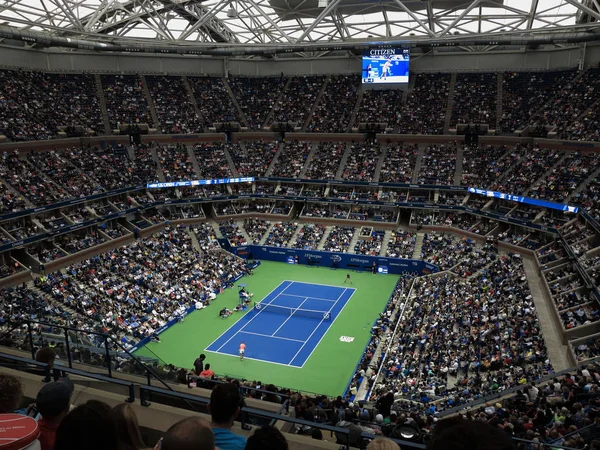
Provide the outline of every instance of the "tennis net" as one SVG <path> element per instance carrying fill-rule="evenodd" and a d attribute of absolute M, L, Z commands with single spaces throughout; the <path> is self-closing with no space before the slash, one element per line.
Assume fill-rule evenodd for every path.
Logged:
<path fill-rule="evenodd" d="M 329 311 L 325 311 L 304 309 L 288 307 L 276 305 L 265 303 L 255 303 L 254 306 L 255 310 L 264 311 L 292 316 L 292 315 L 306 317 L 314 318 L 322 320 L 331 320 L 331 315 Z"/>

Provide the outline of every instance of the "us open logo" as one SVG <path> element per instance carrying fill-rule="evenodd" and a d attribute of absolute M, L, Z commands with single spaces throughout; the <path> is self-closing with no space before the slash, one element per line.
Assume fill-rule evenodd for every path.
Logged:
<path fill-rule="evenodd" d="M 350 343 L 354 341 L 354 337 L 346 336 L 340 336 L 339 340 L 342 342 Z"/>

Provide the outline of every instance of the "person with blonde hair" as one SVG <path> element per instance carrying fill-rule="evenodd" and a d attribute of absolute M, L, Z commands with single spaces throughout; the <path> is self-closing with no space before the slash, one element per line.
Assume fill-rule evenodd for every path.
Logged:
<path fill-rule="evenodd" d="M 122 403 L 113 408 L 114 419 L 121 450 L 141 450 L 147 448 L 142 439 L 136 414 L 131 405 L 127 403 Z"/>
<path fill-rule="evenodd" d="M 378 437 L 370 442 L 367 446 L 367 450 L 400 450 L 399 445 L 390 439 L 386 438 Z"/>

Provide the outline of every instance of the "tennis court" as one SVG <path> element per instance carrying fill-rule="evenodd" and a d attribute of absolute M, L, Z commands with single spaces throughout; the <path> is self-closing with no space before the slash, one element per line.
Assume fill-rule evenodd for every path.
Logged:
<path fill-rule="evenodd" d="M 218 316 L 223 306 L 233 310 L 239 303 L 238 288 L 227 289 L 217 297 L 213 305 L 193 312 L 182 322 L 171 327 L 160 335 L 161 342 L 151 342 L 137 351 L 136 355 L 152 358 L 178 367 L 191 368 L 199 353 L 205 353 L 212 369 L 220 376 L 260 381 L 303 391 L 335 396 L 343 394 L 370 339 L 372 324 L 386 305 L 398 279 L 395 275 L 373 275 L 367 272 L 352 273 L 352 285 L 344 284 L 346 272 L 328 268 L 263 261 L 251 277 L 245 277 L 241 280 L 254 295 L 253 301 L 262 306 L 235 313 L 224 320 Z M 239 360 L 238 349 L 242 338 L 247 345 L 245 361 Z"/>
<path fill-rule="evenodd" d="M 259 302 L 255 304 L 254 309 L 240 319 L 206 348 L 207 351 L 238 357 L 238 347 L 243 340 L 247 344 L 245 358 L 299 368 L 303 366 L 325 335 L 356 290 L 351 288 L 285 280 Z"/>

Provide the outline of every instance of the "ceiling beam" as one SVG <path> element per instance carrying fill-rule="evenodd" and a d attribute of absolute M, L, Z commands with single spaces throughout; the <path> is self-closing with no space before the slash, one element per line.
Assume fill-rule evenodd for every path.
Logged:
<path fill-rule="evenodd" d="M 324 18 L 332 11 L 334 10 L 341 1 L 342 0 L 332 0 L 323 10 L 315 20 L 311 24 L 302 34 L 296 41 L 296 43 L 302 42 L 305 38 L 309 36 L 310 32 L 319 25 Z"/>
<path fill-rule="evenodd" d="M 596 11 L 592 10 L 592 9 L 576 0 L 564 0 L 568 3 L 576 7 L 581 11 L 585 13 L 599 21 L 600 21 L 600 13 Z"/>
<path fill-rule="evenodd" d="M 468 7 L 463 10 L 461 14 L 454 19 L 450 24 L 437 35 L 439 37 L 446 35 L 453 27 L 457 24 L 474 8 L 480 4 L 482 0 L 474 0 Z"/>
<path fill-rule="evenodd" d="M 394 3 L 398 6 L 405 12 L 414 20 L 418 23 L 420 27 L 424 29 L 429 36 L 434 37 L 435 35 L 434 31 L 433 31 L 422 21 L 418 18 L 414 12 L 407 7 L 406 6 L 402 1 L 398 0 L 394 0 Z M 481 0 L 476 0 L 479 1 Z"/>

